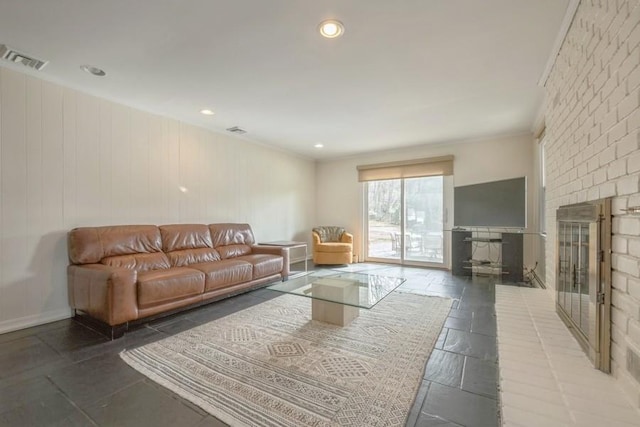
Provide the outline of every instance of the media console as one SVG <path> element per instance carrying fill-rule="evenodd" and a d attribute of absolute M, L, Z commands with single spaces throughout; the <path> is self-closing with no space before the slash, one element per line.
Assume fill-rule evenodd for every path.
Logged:
<path fill-rule="evenodd" d="M 460 276 L 470 276 L 474 274 L 484 274 L 501 276 L 501 282 L 523 282 L 523 233 L 499 231 L 487 229 L 453 229 L 451 243 L 452 251 L 452 274 Z"/>

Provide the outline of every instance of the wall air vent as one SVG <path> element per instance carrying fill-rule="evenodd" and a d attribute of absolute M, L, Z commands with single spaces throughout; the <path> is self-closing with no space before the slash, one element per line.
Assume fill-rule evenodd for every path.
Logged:
<path fill-rule="evenodd" d="M 0 44 L 0 56 L 1 58 L 17 64 L 21 64 L 28 67 L 39 71 L 48 64 L 48 61 L 41 60 L 33 57 L 29 55 L 19 52 L 3 44 Z"/>
<path fill-rule="evenodd" d="M 236 126 L 228 128 L 226 130 L 232 133 L 238 134 L 238 135 L 247 133 L 246 132 L 246 131 Z"/>

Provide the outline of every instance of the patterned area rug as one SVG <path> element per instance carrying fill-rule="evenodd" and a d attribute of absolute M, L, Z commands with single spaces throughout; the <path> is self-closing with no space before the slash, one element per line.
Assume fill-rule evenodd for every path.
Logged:
<path fill-rule="evenodd" d="M 425 365 L 451 306 L 451 300 L 406 293 L 393 292 L 371 310 L 361 309 L 359 317 L 345 328 L 311 320 L 311 300 L 293 295 L 285 295 L 151 344 L 124 352 L 120 355 L 128 364 L 150 378 L 232 426 L 402 426 L 405 422 L 423 376 Z"/>

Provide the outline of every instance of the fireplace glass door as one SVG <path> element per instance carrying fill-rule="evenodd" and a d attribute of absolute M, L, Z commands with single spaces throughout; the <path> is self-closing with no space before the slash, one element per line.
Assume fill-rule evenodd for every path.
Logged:
<path fill-rule="evenodd" d="M 590 223 L 572 222 L 561 221 L 559 225 L 560 271 L 558 279 L 558 305 L 571 320 L 584 336 L 591 340 L 595 339 L 595 329 L 589 325 L 595 324 L 596 285 L 592 287 L 591 296 L 589 284 L 590 276 L 596 276 L 590 273 L 590 268 L 596 268 L 589 258 L 595 256 L 595 250 L 589 253 L 590 229 Z"/>
<path fill-rule="evenodd" d="M 610 204 L 608 200 L 595 202 L 561 207 L 557 213 L 557 252 L 558 256 L 557 275 L 557 311 L 597 368 L 609 372 L 610 327 L 609 323 L 610 311 Z"/>

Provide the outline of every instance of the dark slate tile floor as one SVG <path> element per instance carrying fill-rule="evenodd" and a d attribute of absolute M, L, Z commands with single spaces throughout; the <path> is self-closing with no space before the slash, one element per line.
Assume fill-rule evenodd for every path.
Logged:
<path fill-rule="evenodd" d="M 145 324 L 127 333 L 123 338 L 112 341 L 70 319 L 0 335 L 0 426 L 177 426 L 219 427 L 225 425 L 202 410 L 148 379 L 124 363 L 117 354 L 121 351 L 151 342 L 279 296 L 277 292 L 261 289 Z M 499 425 L 497 393 L 498 388 L 494 278 L 456 278 L 446 271 L 368 263 L 339 268 L 344 271 L 360 271 L 408 278 L 400 290 L 453 298 L 453 307 L 425 369 L 424 378 L 407 421 L 407 426 L 441 426 L 495 427 Z"/>

